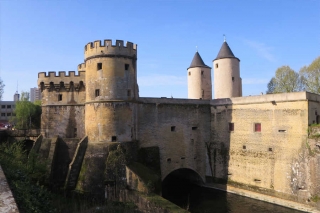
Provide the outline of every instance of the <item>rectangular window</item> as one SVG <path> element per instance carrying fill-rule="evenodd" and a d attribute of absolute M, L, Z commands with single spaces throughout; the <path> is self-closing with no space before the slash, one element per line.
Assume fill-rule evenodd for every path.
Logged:
<path fill-rule="evenodd" d="M 11 113 L 7 113 L 7 116 L 11 116 Z"/>
<path fill-rule="evenodd" d="M 129 70 L 129 64 L 125 64 L 125 70 Z"/>
<path fill-rule="evenodd" d="M 11 109 L 11 105 L 7 105 L 8 110 L 10 107 Z"/>
<path fill-rule="evenodd" d="M 192 127 L 192 130 L 197 130 L 197 127 Z"/>
<path fill-rule="evenodd" d="M 229 131 L 234 131 L 234 123 L 229 123 Z"/>
<path fill-rule="evenodd" d="M 191 74 L 191 72 L 188 72 L 189 77 Z"/>
<path fill-rule="evenodd" d="M 2 105 L 1 108 L 5 108 L 5 105 Z"/>
<path fill-rule="evenodd" d="M 101 90 L 97 89 L 95 91 L 95 97 L 101 96 L 100 95 L 100 91 Z"/>
<path fill-rule="evenodd" d="M 127 96 L 130 97 L 131 95 L 131 90 L 127 90 Z"/>
<path fill-rule="evenodd" d="M 205 72 L 201 70 L 201 75 L 205 74 L 203 73 Z"/>
<path fill-rule="evenodd" d="M 62 101 L 62 94 L 59 94 L 58 97 L 58 101 Z"/>
<path fill-rule="evenodd" d="M 4 117 L 5 115 L 5 113 L 1 113 L 1 116 Z"/>
<path fill-rule="evenodd" d="M 175 126 L 171 126 L 171 130 L 172 132 L 175 131 Z"/>
<path fill-rule="evenodd" d="M 254 126 L 254 131 L 257 132 L 261 132 L 261 123 L 255 123 Z"/>
<path fill-rule="evenodd" d="M 218 62 L 215 67 L 218 68 Z"/>
<path fill-rule="evenodd" d="M 117 137 L 116 136 L 112 136 L 112 142 L 116 142 L 117 141 Z"/>
<path fill-rule="evenodd" d="M 102 63 L 97 63 L 97 70 L 101 70 L 102 68 Z"/>
<path fill-rule="evenodd" d="M 232 81 L 234 81 L 234 77 L 232 77 Z"/>

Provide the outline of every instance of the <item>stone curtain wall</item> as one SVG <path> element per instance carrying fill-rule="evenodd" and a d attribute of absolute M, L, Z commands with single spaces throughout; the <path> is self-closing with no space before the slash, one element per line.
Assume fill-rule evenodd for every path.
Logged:
<path fill-rule="evenodd" d="M 210 112 L 210 108 L 207 102 L 196 100 L 183 100 L 161 99 L 141 99 L 144 103 L 138 105 L 138 125 L 137 123 L 139 147 L 149 147 L 158 146 L 160 153 L 161 176 L 162 180 L 170 173 L 181 168 L 188 168 L 197 172 L 204 180 L 206 157 L 205 143 L 210 141 Z"/>

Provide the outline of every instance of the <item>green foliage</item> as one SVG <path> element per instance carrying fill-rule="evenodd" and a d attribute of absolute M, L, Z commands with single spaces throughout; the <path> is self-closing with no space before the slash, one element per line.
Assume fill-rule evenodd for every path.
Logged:
<path fill-rule="evenodd" d="M 21 100 L 17 102 L 16 103 L 15 113 L 16 115 L 15 119 L 16 127 L 21 129 L 40 128 L 41 120 L 41 103 L 37 102 L 33 103 L 27 100 L 29 99 L 28 94 L 22 93 Z"/>
<path fill-rule="evenodd" d="M 276 70 L 275 77 L 272 78 L 269 82 L 267 86 L 268 88 L 267 92 L 268 94 L 273 93 L 281 93 L 292 92 L 296 92 L 304 90 L 304 86 L 302 77 L 300 77 L 299 73 L 298 73 L 293 70 L 288 66 L 282 66 Z"/>
<path fill-rule="evenodd" d="M 2 100 L 2 96 L 4 92 L 4 89 L 5 85 L 0 77 L 0 102 Z"/>
<path fill-rule="evenodd" d="M 300 75 L 303 76 L 303 80 L 307 91 L 318 94 L 320 94 L 320 57 L 317 57 L 309 66 L 305 66 L 300 69 Z"/>
<path fill-rule="evenodd" d="M 318 195 L 314 195 L 309 199 L 314 202 L 319 202 L 320 200 L 320 196 Z"/>

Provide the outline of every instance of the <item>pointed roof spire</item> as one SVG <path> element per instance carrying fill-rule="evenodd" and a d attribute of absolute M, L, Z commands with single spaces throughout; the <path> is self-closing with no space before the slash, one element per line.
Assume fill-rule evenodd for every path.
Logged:
<path fill-rule="evenodd" d="M 237 57 L 235 57 L 228 44 L 225 39 L 224 41 L 217 56 L 214 60 L 226 58 L 235 58 L 239 60 L 240 61 Z"/>
<path fill-rule="evenodd" d="M 199 53 L 198 52 L 197 50 L 196 52 L 191 63 L 189 68 L 187 69 L 195 67 L 206 67 L 211 68 L 205 64 L 202 59 Z"/>

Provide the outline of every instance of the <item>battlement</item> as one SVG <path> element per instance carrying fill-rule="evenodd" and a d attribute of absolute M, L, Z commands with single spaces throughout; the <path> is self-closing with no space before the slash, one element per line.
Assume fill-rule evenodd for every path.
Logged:
<path fill-rule="evenodd" d="M 84 63 L 82 63 L 78 65 L 78 71 L 85 71 L 86 67 L 86 64 Z"/>
<path fill-rule="evenodd" d="M 93 57 L 127 57 L 136 58 L 137 56 L 137 44 L 133 44 L 132 42 L 126 42 L 126 45 L 124 45 L 124 41 L 122 40 L 116 40 L 115 44 L 113 45 L 111 40 L 107 39 L 109 40 L 104 40 L 103 45 L 101 40 L 97 40 L 93 42 L 89 42 L 85 47 L 85 60 L 87 60 Z"/>
<path fill-rule="evenodd" d="M 85 80 L 85 71 L 79 71 L 77 75 L 75 71 L 64 72 L 66 71 L 59 71 L 58 74 L 55 72 L 51 71 L 47 73 L 46 72 L 42 72 L 38 73 L 38 87 L 42 89 L 51 89 L 56 88 L 54 89 L 58 90 L 62 87 L 64 87 L 68 90 L 70 87 L 80 88 L 78 87 L 84 86 Z"/>

